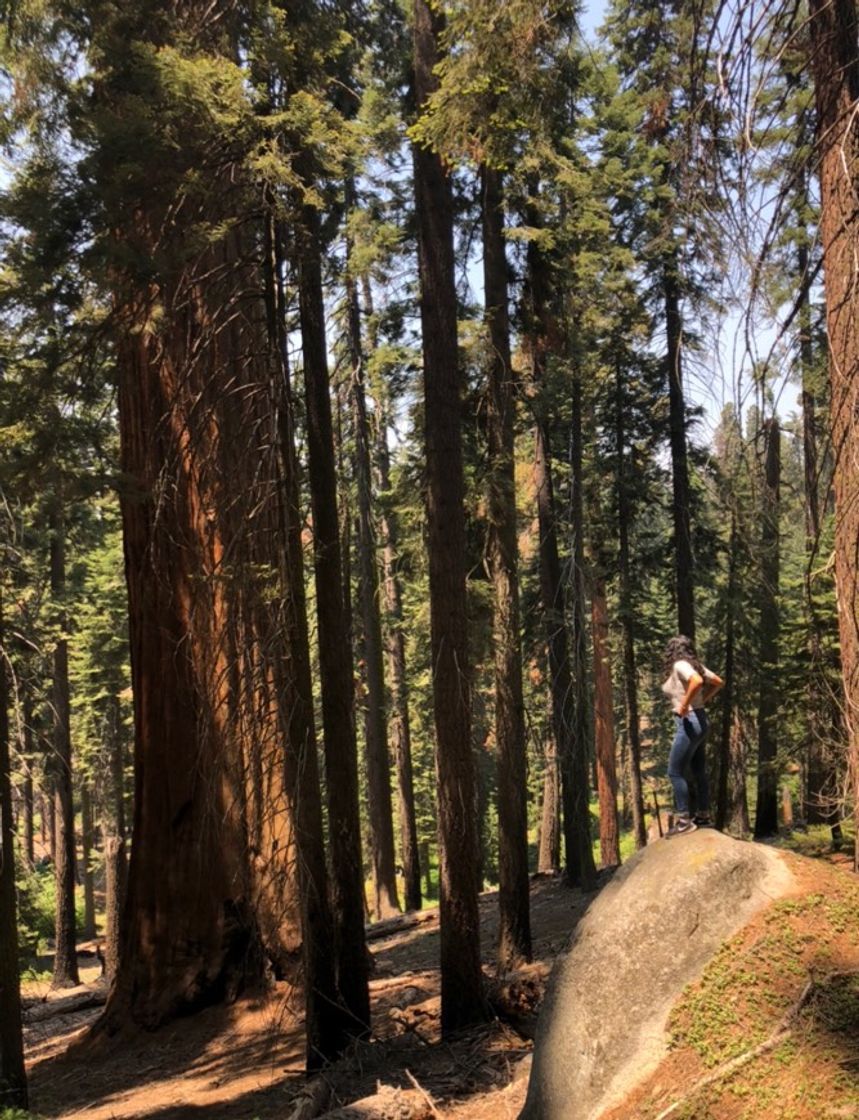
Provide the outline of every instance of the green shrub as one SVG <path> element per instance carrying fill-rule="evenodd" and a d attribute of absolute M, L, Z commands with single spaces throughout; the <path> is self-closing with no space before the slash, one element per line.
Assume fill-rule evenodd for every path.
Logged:
<path fill-rule="evenodd" d="M 25 961 L 30 961 L 39 955 L 40 948 L 55 934 L 55 888 L 53 867 L 49 865 L 31 870 L 26 870 L 19 874 L 17 885 L 19 956 Z"/>

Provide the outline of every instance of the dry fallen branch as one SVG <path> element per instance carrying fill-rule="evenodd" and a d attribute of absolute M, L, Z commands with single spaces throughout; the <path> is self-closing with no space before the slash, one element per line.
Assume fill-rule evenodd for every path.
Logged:
<path fill-rule="evenodd" d="M 440 1118 L 441 1114 L 438 1110 L 431 1096 L 418 1082 L 412 1073 L 407 1068 L 405 1071 L 406 1075 L 412 1084 L 416 1091 L 422 1094 L 430 1108 L 433 1116 Z"/>
<path fill-rule="evenodd" d="M 706 1087 L 732 1074 L 756 1058 L 772 1050 L 791 1034 L 796 1019 L 802 1009 L 808 1002 L 818 985 L 813 978 L 808 981 L 799 997 L 783 1018 L 774 1032 L 764 1041 L 720 1066 L 694 1084 L 685 1095 L 659 1113 L 655 1120 L 665 1120 Z"/>
<path fill-rule="evenodd" d="M 328 1083 L 322 1078 L 317 1078 L 305 1086 L 293 1103 L 293 1110 L 289 1115 L 288 1120 L 313 1120 L 328 1106 L 331 1095 L 331 1089 Z"/>
<path fill-rule="evenodd" d="M 423 1089 L 401 1089 L 390 1086 L 380 1086 L 376 1093 L 324 1114 L 318 1120 L 433 1120 L 440 1115 Z"/>

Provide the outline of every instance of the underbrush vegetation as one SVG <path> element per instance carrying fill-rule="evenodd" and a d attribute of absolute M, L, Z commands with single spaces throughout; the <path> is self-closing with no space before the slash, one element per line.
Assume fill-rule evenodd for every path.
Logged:
<path fill-rule="evenodd" d="M 776 1103 L 781 1120 L 806 1120 L 825 1115 L 859 1115 L 859 930 L 859 886 L 841 870 L 828 869 L 818 891 L 780 900 L 749 929 L 725 945 L 709 964 L 700 982 L 690 987 L 668 1022 L 672 1049 L 692 1051 L 697 1056 L 707 1087 L 691 1092 L 677 1116 L 687 1115 L 704 1120 L 721 1104 L 740 1120 L 773 1115 Z"/>
<path fill-rule="evenodd" d="M 49 862 L 31 869 L 18 866 L 17 885 L 19 961 L 28 979 L 40 978 L 37 966 L 38 958 L 47 951 L 55 933 L 56 890 L 54 868 Z M 83 926 L 83 900 L 78 898 L 76 904 L 76 921 L 78 930 Z M 1 1116 L 0 1120 L 7 1120 Z"/>

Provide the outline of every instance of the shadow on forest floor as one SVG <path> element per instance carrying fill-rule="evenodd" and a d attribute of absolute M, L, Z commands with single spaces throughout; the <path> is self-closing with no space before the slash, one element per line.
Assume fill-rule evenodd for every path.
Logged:
<path fill-rule="evenodd" d="M 709 1103 L 720 1099 L 728 1115 L 754 1115 L 757 1120 L 774 1120 L 788 1114 L 802 1120 L 859 1116 L 859 888 L 856 878 L 826 860 L 793 858 L 798 893 L 775 904 L 746 929 L 725 961 L 716 957 L 712 979 L 689 989 L 673 1013 L 675 1047 L 661 1066 L 612 1113 L 614 1120 L 634 1120 L 658 1114 L 671 1101 L 682 1101 L 683 1115 L 710 1116 Z M 264 997 L 204 1011 L 151 1033 L 137 1032 L 88 1044 L 86 1033 L 98 1009 L 39 1022 L 40 1037 L 30 1037 L 31 1108 L 51 1120 L 203 1120 L 284 1120 L 307 1081 L 302 1073 L 304 1042 L 298 995 L 281 985 Z M 399 1088 L 420 1085 L 443 1120 L 514 1120 L 524 1100 L 533 1015 L 550 967 L 593 898 L 565 888 L 557 878 L 531 883 L 535 963 L 501 978 L 486 970 L 491 990 L 524 1000 L 526 1014 L 515 1030 L 497 1019 L 440 1043 L 437 916 L 373 939 L 370 946 L 377 966 L 371 984 L 374 1038 L 324 1072 L 331 1108 L 371 1096 L 380 1082 Z M 748 1065 L 698 1094 L 695 1087 L 713 1065 L 756 1044 L 776 1028 L 808 979 L 814 986 L 778 1044 L 754 1053 Z M 483 960 L 492 961 L 497 933 L 497 895 L 486 893 L 480 899 Z M 735 986 L 729 999 L 732 1015 L 724 1017 L 726 982 Z"/>
<path fill-rule="evenodd" d="M 40 1034 L 29 1033 L 31 1108 L 43 1117 L 85 1117 L 89 1120 L 179 1120 L 202 1115 L 218 1120 L 282 1120 L 287 1105 L 306 1082 L 303 1074 L 304 1044 L 299 994 L 283 984 L 266 996 L 206 1010 L 153 1032 L 136 1031 L 113 1038 L 88 1039 L 87 1029 L 98 1017 L 99 1009 L 58 1017 L 39 1024 Z M 376 966 L 371 985 L 375 1041 L 361 1045 L 327 1074 L 334 1102 L 372 1093 L 378 1080 L 408 1086 L 407 1069 L 441 1101 L 509 1083 L 511 1067 L 530 1051 L 531 1043 L 498 1022 L 476 1029 L 454 1043 L 437 1045 L 439 996 L 437 916 L 370 943 Z M 532 917 L 536 959 L 530 984 L 541 987 L 549 966 L 594 896 L 565 888 L 558 879 L 541 879 L 532 884 Z M 497 935 L 497 893 L 488 891 L 480 897 L 483 960 L 492 961 Z"/>

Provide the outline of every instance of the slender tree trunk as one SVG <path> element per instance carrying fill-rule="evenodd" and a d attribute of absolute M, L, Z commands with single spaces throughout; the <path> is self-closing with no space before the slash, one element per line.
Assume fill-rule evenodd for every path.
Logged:
<path fill-rule="evenodd" d="M 28 690 L 25 686 L 23 701 L 21 749 L 25 767 L 25 778 L 23 788 L 23 832 L 24 854 L 28 867 L 32 868 L 35 863 L 34 838 L 34 808 L 35 798 L 33 774 L 34 759 L 32 717 L 32 704 Z"/>
<path fill-rule="evenodd" d="M 350 351 L 352 361 L 351 398 L 355 430 L 355 468 L 358 496 L 358 513 L 359 581 L 362 622 L 364 671 L 367 686 L 366 759 L 369 810 L 375 890 L 375 912 L 381 919 L 399 911 L 396 878 L 391 780 L 385 711 L 385 690 L 376 544 L 372 505 L 370 451 L 364 377 L 364 359 L 359 298 L 354 278 L 347 275 L 346 285 L 347 291 Z M 351 252 L 350 244 L 347 248 L 347 269 Z"/>
<path fill-rule="evenodd" d="M 50 792 L 50 779 L 47 775 L 39 794 L 40 818 L 40 838 L 43 852 L 50 856 L 52 863 L 54 848 L 51 809 L 53 802 Z"/>
<path fill-rule="evenodd" d="M 747 836 L 751 831 L 751 826 L 746 782 L 748 754 L 747 739 L 737 705 L 735 704 L 732 724 L 729 730 L 729 771 L 728 808 L 725 823 L 725 830 L 740 836 Z"/>
<path fill-rule="evenodd" d="M 48 850 L 52 864 L 56 866 L 57 858 L 58 830 L 56 795 L 55 790 L 55 779 L 53 772 L 48 778 L 46 791 L 47 809 L 46 813 L 48 836 Z"/>
<path fill-rule="evenodd" d="M 52 986 L 56 988 L 76 986 L 79 982 L 76 947 L 75 910 L 75 843 L 68 668 L 67 639 L 61 635 L 56 641 L 53 652 L 52 703 L 54 759 L 54 780 L 57 834 L 55 860 L 56 903 L 55 950 Z M 65 590 L 65 526 L 59 497 L 54 497 L 51 510 L 51 539 L 50 543 L 51 593 L 56 603 L 61 604 Z M 58 622 L 63 632 L 66 627 L 65 611 L 60 607 Z"/>
<path fill-rule="evenodd" d="M 397 773 L 398 812 L 406 910 L 421 909 L 421 861 L 419 852 L 415 806 L 408 689 L 403 628 L 402 596 L 398 571 L 398 527 L 396 515 L 389 498 L 391 484 L 388 442 L 388 409 L 385 388 L 376 395 L 374 440 L 379 492 L 379 532 L 383 547 L 383 579 L 384 601 L 383 631 L 388 669 L 390 704 L 389 726 Z M 374 351 L 378 342 L 374 325 L 372 287 L 366 272 L 362 277 L 362 290 L 368 321 L 370 349 Z"/>
<path fill-rule="evenodd" d="M 114 695 L 110 707 L 108 721 L 108 761 L 110 785 L 110 810 L 112 815 L 113 831 L 116 836 L 125 839 L 126 832 L 124 762 L 123 741 L 121 727 L 121 712 L 119 698 Z"/>
<path fill-rule="evenodd" d="M 562 585 L 558 549 L 549 429 L 541 402 L 537 400 L 534 474 L 538 514 L 541 597 L 546 631 L 553 727 L 560 764 L 566 877 L 570 883 L 591 890 L 596 878 L 591 845 L 586 764 L 583 776 L 576 774 L 576 754 L 586 755 L 587 744 L 576 741 L 576 714 L 573 703 L 573 685 L 569 658 L 564 589 Z M 528 256 L 528 270 L 530 314 L 529 341 L 533 381 L 539 394 L 543 385 L 546 355 L 559 344 L 549 308 L 550 279 L 543 254 L 531 243 Z M 538 221 L 536 215 L 531 215 L 529 221 Z"/>
<path fill-rule="evenodd" d="M 34 813 L 34 791 L 32 774 L 28 763 L 27 771 L 25 775 L 22 793 L 23 801 L 23 833 L 24 855 L 28 867 L 32 868 L 35 862 L 34 849 L 34 829 L 33 825 Z"/>
<path fill-rule="evenodd" d="M 778 421 L 774 418 L 765 424 L 766 452 L 762 528 L 760 652 L 760 671 L 761 683 L 759 707 L 758 766 L 758 782 L 755 825 L 755 836 L 761 838 L 778 832 L 778 774 L 776 766 L 778 741 L 777 726 L 780 693 L 778 668 L 779 658 L 779 515 L 780 463 L 780 431 Z"/>
<path fill-rule="evenodd" d="M 557 752 L 554 737 L 551 732 L 547 732 L 544 747 L 544 768 L 540 838 L 538 854 L 538 871 L 543 874 L 551 873 L 560 869 L 560 787 Z"/>
<path fill-rule="evenodd" d="M 857 8 L 855 0 L 810 0 L 810 27 L 817 116 L 822 243 L 829 356 L 831 442 L 835 458 L 833 484 L 835 499 L 835 569 L 848 748 L 848 762 L 855 819 L 859 826 L 859 465 L 859 303 L 855 249 L 859 236 L 859 122 L 855 113 L 859 97 L 859 49 L 857 45 Z M 855 830 L 854 869 L 859 871 L 859 827 Z"/>
<path fill-rule="evenodd" d="M 610 659 L 608 609 L 604 578 L 601 573 L 595 573 L 592 583 L 592 631 L 593 639 L 595 740 L 600 814 L 600 832 L 601 866 L 605 868 L 620 865 L 620 856 L 617 805 L 618 790 L 613 709 L 613 693 Z"/>
<path fill-rule="evenodd" d="M 572 409 L 570 438 L 572 557 L 570 588 L 574 728 L 573 737 L 572 776 L 576 829 L 583 888 L 591 885 L 595 876 L 590 833 L 590 791 L 589 772 L 593 749 L 594 724 L 589 690 L 586 593 L 583 445 L 582 389 L 580 374 L 576 367 L 572 381 Z M 616 777 L 614 781 L 616 799 Z"/>
<path fill-rule="evenodd" d="M 396 764 L 398 795 L 398 816 L 400 827 L 406 910 L 421 909 L 421 862 L 419 854 L 414 792 L 405 650 L 400 582 L 397 570 L 398 527 L 395 514 L 383 498 L 381 504 L 380 532 L 383 543 L 383 563 L 386 624 L 385 634 L 391 701 L 390 727 Z M 387 436 L 387 413 L 381 402 L 377 402 L 377 458 L 380 487 L 384 496 L 390 491 L 390 472 Z"/>
<path fill-rule="evenodd" d="M 680 308 L 680 286 L 676 251 L 665 260 L 663 272 L 667 349 L 666 363 L 669 394 L 669 422 L 673 496 L 672 507 L 674 530 L 678 631 L 695 641 L 694 593 L 694 566 L 691 537 L 690 510 L 690 493 L 688 471 L 685 404 L 682 383 L 682 320 Z"/>
<path fill-rule="evenodd" d="M 482 171 L 482 226 L 483 232 L 485 313 L 490 349 L 488 388 L 489 487 L 489 562 L 494 594 L 495 734 L 498 763 L 499 867 L 499 966 L 504 970 L 531 956 L 527 830 L 526 761 L 520 625 L 514 458 L 515 385 L 510 354 L 507 272 L 508 268 L 504 238 L 503 187 L 501 172 L 484 167 Z"/>
<path fill-rule="evenodd" d="M 367 968 L 363 929 L 363 867 L 358 799 L 357 749 L 353 716 L 354 684 L 351 661 L 351 644 L 346 625 L 343 587 L 321 267 L 318 212 L 312 206 L 303 207 L 299 254 L 299 298 L 308 435 L 314 558 L 324 746 L 335 913 L 339 924 L 339 960 L 337 973 L 344 997 L 358 1020 L 368 1023 Z M 396 911 L 396 898 L 382 898 L 386 911 Z"/>
<path fill-rule="evenodd" d="M 120 724 L 121 718 L 119 697 L 113 695 L 107 713 L 106 748 L 109 789 L 107 799 L 107 824 L 104 848 L 105 878 L 104 974 L 109 987 L 115 981 L 120 956 L 121 920 L 127 880 L 127 863 L 125 843 L 124 770 Z"/>
<path fill-rule="evenodd" d="M 624 686 L 630 754 L 629 765 L 630 788 L 633 828 L 637 850 L 647 845 L 647 833 L 641 772 L 641 740 L 638 703 L 638 677 L 635 648 L 635 616 L 632 597 L 629 533 L 633 515 L 627 482 L 625 404 L 623 397 L 623 380 L 619 363 L 616 369 L 615 401 L 616 407 L 615 417 L 617 456 L 618 562 L 620 589 L 620 619 L 623 635 L 623 658 Z"/>
<path fill-rule="evenodd" d="M 457 311 L 454 270 L 452 192 L 439 155 L 417 145 L 413 149 L 417 220 L 424 383 L 431 638 L 438 802 L 440 889 L 442 1033 L 446 1034 L 486 1016 L 480 961 L 479 919 L 474 869 L 477 858 L 474 767 L 471 744 L 470 684 L 468 659 L 464 490 L 461 432 L 461 375 L 458 362 Z M 434 69 L 438 59 L 437 37 L 442 19 L 424 0 L 415 0 L 413 33 L 416 102 L 420 109 L 437 85 Z"/>
<path fill-rule="evenodd" d="M 735 623 L 737 588 L 737 560 L 738 540 L 736 511 L 732 510 L 728 560 L 729 564 L 726 603 L 724 669 L 724 686 L 721 697 L 722 722 L 720 739 L 715 821 L 716 828 L 723 831 L 727 828 L 730 812 L 730 803 L 732 760 L 732 736 L 735 714 L 734 683 Z"/>
<path fill-rule="evenodd" d="M 7 1108 L 27 1108 L 27 1086 L 23 1049 L 17 929 L 14 849 L 15 833 L 12 810 L 10 749 L 8 712 L 9 702 L 7 655 L 4 641 L 2 603 L 0 599 L 0 1009 L 0 1110 Z"/>
<path fill-rule="evenodd" d="M 84 920 L 80 935 L 88 940 L 96 936 L 95 912 L 94 881 L 91 863 L 93 851 L 93 830 L 94 826 L 92 800 L 88 783 L 82 782 L 80 789 L 81 817 L 82 872 L 84 895 Z"/>
<path fill-rule="evenodd" d="M 284 262 L 280 231 L 271 219 L 267 227 L 269 243 L 267 277 L 270 345 L 274 353 L 279 447 L 283 485 L 279 527 L 282 600 L 282 623 L 289 655 L 279 686 L 281 722 L 286 731 L 286 777 L 292 805 L 299 859 L 298 882 L 302 920 L 308 1069 L 316 1068 L 340 1053 L 349 1038 L 365 1035 L 370 1023 L 367 951 L 364 930 L 364 900 L 355 738 L 325 739 L 326 784 L 332 875 L 331 904 L 329 900 L 313 708 L 309 642 L 304 588 L 302 535 L 305 519 L 300 502 L 286 331 L 286 311 L 283 278 Z M 324 345 L 324 320 L 321 339 L 309 336 Z M 322 312 L 315 303 L 310 313 Z M 346 642 L 347 658 L 352 644 Z"/>
<path fill-rule="evenodd" d="M 104 942 L 104 974 L 108 987 L 112 985 L 116 977 L 120 952 L 121 916 L 125 893 L 126 863 L 123 839 L 117 835 L 109 835 L 106 840 L 104 853 L 105 867 L 105 919 Z"/>

